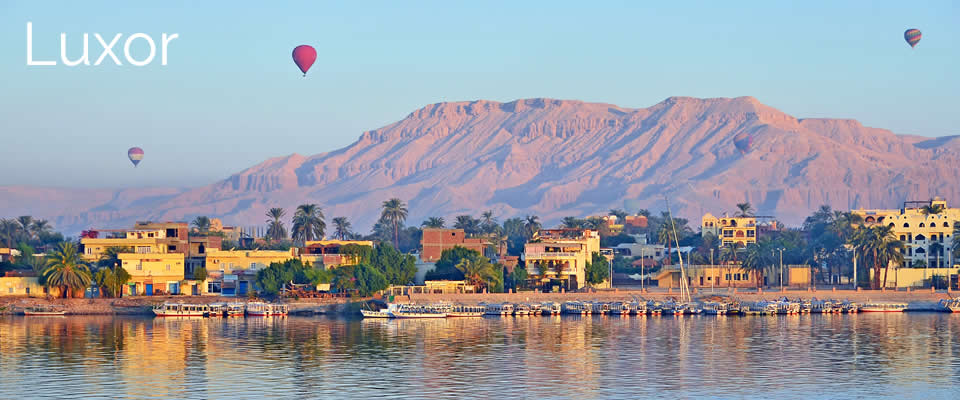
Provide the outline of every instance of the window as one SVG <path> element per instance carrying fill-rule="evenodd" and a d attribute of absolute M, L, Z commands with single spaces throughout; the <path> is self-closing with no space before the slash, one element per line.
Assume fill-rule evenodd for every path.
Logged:
<path fill-rule="evenodd" d="M 906 236 L 904 235 L 900 235 L 900 239 L 898 240 L 905 242 L 906 242 Z"/>
<path fill-rule="evenodd" d="M 208 286 L 207 291 L 210 293 L 221 293 L 221 282 L 208 282 Z"/>
<path fill-rule="evenodd" d="M 948 222 L 944 222 L 942 225 L 943 227 L 948 228 L 949 226 Z"/>
<path fill-rule="evenodd" d="M 143 263 L 138 263 L 136 266 L 136 270 L 141 271 L 143 269 L 142 264 Z"/>
<path fill-rule="evenodd" d="M 257 267 L 257 263 L 253 262 L 251 262 L 250 265 L 250 269 L 256 269 Z"/>
<path fill-rule="evenodd" d="M 748 230 L 747 233 L 747 237 L 755 237 L 755 231 L 753 230 Z"/>
<path fill-rule="evenodd" d="M 136 253 L 141 254 L 145 254 L 150 253 L 152 252 L 150 246 L 137 246 L 136 249 Z"/>
<path fill-rule="evenodd" d="M 166 270 L 169 271 L 171 270 L 171 266 L 170 264 L 166 264 Z"/>
<path fill-rule="evenodd" d="M 729 274 L 725 274 L 725 280 L 730 281 L 731 279 L 731 274 L 727 273 Z"/>
<path fill-rule="evenodd" d="M 30 288 L 28 287 L 26 288 L 25 289 L 25 294 L 28 294 L 29 296 L 30 292 Z"/>
<path fill-rule="evenodd" d="M 903 225 L 904 228 L 908 228 L 910 227 L 909 223 L 906 223 L 906 221 Z"/>
<path fill-rule="evenodd" d="M 733 237 L 733 230 L 724 230 L 723 232 L 723 236 L 726 237 Z"/>
<path fill-rule="evenodd" d="M 151 232 L 147 234 L 148 239 L 149 238 L 152 238 L 156 235 L 152 232 Z"/>
<path fill-rule="evenodd" d="M 13 294 L 14 292 L 14 288 L 10 287 L 9 289 L 8 287 L 8 292 L 9 294 Z"/>
<path fill-rule="evenodd" d="M 925 224 L 921 222 L 919 225 L 920 228 L 924 228 L 925 226 Z"/>
<path fill-rule="evenodd" d="M 167 250 L 170 252 L 175 252 L 176 250 L 176 246 L 174 245 L 168 245 Z"/>

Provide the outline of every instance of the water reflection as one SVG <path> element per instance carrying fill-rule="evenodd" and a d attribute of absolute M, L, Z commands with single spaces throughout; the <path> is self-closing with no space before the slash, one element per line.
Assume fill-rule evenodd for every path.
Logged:
<path fill-rule="evenodd" d="M 373 320 L 310 318 L 153 319 L 116 317 L 0 318 L 0 398 L 94 396 L 109 398 L 329 398 L 360 397 L 416 398 L 534 397 L 538 398 L 739 397 L 829 398 L 869 396 L 951 397 L 960 387 L 960 314 L 830 314 L 751 317 L 706 316 L 670 317 L 539 317 L 471 318 L 436 320 Z"/>

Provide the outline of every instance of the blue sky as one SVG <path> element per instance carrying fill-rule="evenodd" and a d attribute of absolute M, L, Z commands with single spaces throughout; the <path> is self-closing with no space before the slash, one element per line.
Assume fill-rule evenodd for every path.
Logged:
<path fill-rule="evenodd" d="M 613 103 L 625 107 L 648 107 L 670 96 L 725 97 L 748 95 L 797 117 L 856 118 L 866 125 L 928 136 L 960 134 L 960 78 L 960 3 L 948 1 L 906 2 L 901 1 L 615 2 L 510 1 L 322 2 L 156 2 L 96 1 L 82 2 L 0 1 L 0 171 L 0 184 L 95 187 L 192 186 L 207 184 L 271 157 L 295 153 L 308 155 L 336 149 L 355 141 L 361 132 L 388 124 L 427 104 L 444 101 L 546 97 Z M 59 59 L 59 33 L 67 33 L 69 55 L 80 54 L 82 33 L 90 33 L 90 62 L 99 57 L 100 47 L 91 34 L 125 34 L 115 48 L 125 66 L 26 66 L 26 22 L 33 22 L 35 59 Z M 181 35 L 170 44 L 168 66 L 133 67 L 123 60 L 122 41 L 140 31 L 158 40 L 163 32 Z M 306 79 L 301 77 L 290 58 L 291 49 L 300 43 L 315 46 L 320 56 Z M 126 159 L 127 147 L 143 146 L 146 160 L 135 170 Z M 904 29 L 921 28 L 924 40 L 912 51 L 902 38 Z M 145 54 L 145 47 L 133 47 L 134 54 Z"/>

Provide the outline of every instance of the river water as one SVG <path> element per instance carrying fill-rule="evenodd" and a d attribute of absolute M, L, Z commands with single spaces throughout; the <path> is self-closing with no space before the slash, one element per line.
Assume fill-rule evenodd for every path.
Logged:
<path fill-rule="evenodd" d="M 377 398 L 430 399 L 493 398 L 553 399 L 636 398 L 861 398 L 869 396 L 904 398 L 960 398 L 960 315 L 929 313 L 903 314 L 807 315 L 747 317 L 686 316 L 682 317 L 517 317 L 429 320 L 370 320 L 312 317 L 211 319 L 168 319 L 137 317 L 0 317 L 0 399 L 80 397 L 85 398 L 307 399 Z"/>

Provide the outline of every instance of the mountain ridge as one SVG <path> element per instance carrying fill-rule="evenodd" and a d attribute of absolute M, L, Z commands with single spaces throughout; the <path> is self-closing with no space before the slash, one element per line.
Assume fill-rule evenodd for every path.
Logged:
<path fill-rule="evenodd" d="M 266 209 L 279 205 L 291 211 L 302 202 L 320 203 L 327 217 L 348 216 L 363 231 L 377 220 L 379 203 L 394 196 L 408 201 L 412 226 L 430 215 L 448 217 L 491 209 L 502 218 L 536 213 L 550 226 L 564 216 L 606 212 L 610 208 L 663 210 L 664 197 L 669 197 L 677 213 L 697 223 L 702 212 L 732 211 L 734 203 L 749 201 L 762 213 L 795 224 L 823 203 L 839 209 L 893 207 L 904 200 L 940 196 L 950 199 L 960 198 L 960 184 L 950 180 L 948 171 L 960 168 L 960 142 L 953 137 L 929 138 L 867 127 L 852 119 L 796 118 L 748 96 L 705 99 L 675 96 L 647 108 L 624 108 L 612 104 L 542 98 L 520 99 L 509 102 L 482 100 L 436 103 L 421 107 L 397 122 L 362 133 L 354 143 L 337 150 L 306 156 L 295 153 L 268 159 L 212 184 L 194 189 L 132 189 L 93 191 L 90 199 L 63 208 L 55 204 L 38 205 L 39 215 L 72 232 L 91 227 L 121 227 L 141 218 L 184 220 L 199 215 L 222 217 L 227 224 L 262 225 Z M 0 186 L 0 205 L 24 203 L 37 195 Z M 754 138 L 750 150 L 741 155 L 733 138 L 746 134 Z"/>

